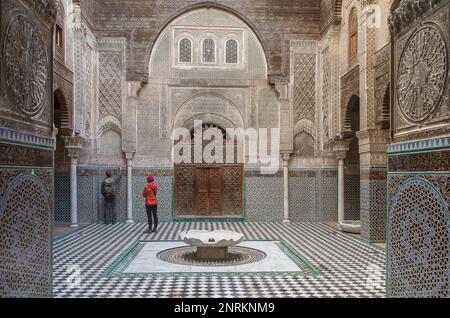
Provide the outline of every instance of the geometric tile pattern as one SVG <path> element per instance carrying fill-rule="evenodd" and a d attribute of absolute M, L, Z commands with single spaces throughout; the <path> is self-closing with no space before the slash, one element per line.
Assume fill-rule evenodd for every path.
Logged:
<path fill-rule="evenodd" d="M 345 185 L 344 185 L 345 215 L 345 220 L 360 220 L 360 177 L 358 176 L 345 175 L 344 179 Z"/>
<path fill-rule="evenodd" d="M 104 199 L 100 191 L 101 183 L 105 177 L 105 169 L 95 168 L 95 171 L 90 170 L 88 175 L 79 174 L 77 177 L 78 205 L 77 215 L 79 224 L 103 223 L 105 218 L 103 204 Z M 65 223 L 70 222 L 70 176 L 55 176 L 55 222 Z M 126 187 L 127 179 L 124 175 L 117 179 L 117 190 L 116 197 L 114 201 L 114 210 L 116 214 L 118 223 L 126 220 Z"/>
<path fill-rule="evenodd" d="M 324 172 L 322 172 L 318 181 L 319 184 L 318 189 L 318 194 L 316 197 L 318 201 L 317 203 L 318 209 L 319 217 L 318 221 L 326 222 L 327 221 L 337 221 L 337 215 L 338 217 L 337 208 L 337 181 L 336 176 L 326 176 Z"/>
<path fill-rule="evenodd" d="M 195 297 L 227 298 L 248 297 L 385 297 L 385 255 L 384 250 L 318 223 L 300 223 L 294 222 L 287 224 L 278 223 L 204 222 L 175 222 L 173 223 L 162 223 L 157 234 L 144 234 L 146 223 L 119 224 L 113 225 L 95 224 L 63 237 L 54 243 L 54 274 L 53 289 L 55 297 L 159 297 L 163 298 L 176 297 L 190 298 Z M 139 240 L 179 240 L 178 236 L 180 232 L 189 229 L 228 229 L 243 232 L 245 240 L 282 240 L 287 243 L 310 264 L 322 273 L 317 276 L 223 275 L 210 275 L 178 277 L 174 276 L 144 277 L 107 277 L 103 274 L 114 262 L 118 257 Z"/>
<path fill-rule="evenodd" d="M 361 234 L 363 238 L 368 240 L 371 242 L 385 242 L 386 240 L 387 205 L 387 200 L 386 196 L 387 184 L 386 180 L 361 180 L 361 207 L 360 211 L 361 215 Z"/>
<path fill-rule="evenodd" d="M 316 177 L 295 177 L 291 176 L 289 179 L 289 217 L 291 221 L 313 222 L 318 220 L 319 215 L 316 212 Z"/>
<path fill-rule="evenodd" d="M 292 221 L 333 221 L 337 219 L 336 177 L 323 176 L 319 177 L 294 177 L 290 176 L 290 212 Z M 245 212 L 248 221 L 281 221 L 283 217 L 283 177 L 261 177 L 245 177 Z M 100 223 L 104 222 L 103 198 L 100 192 L 101 183 L 104 178 L 104 168 L 91 168 L 83 167 L 77 178 L 78 186 L 78 222 L 81 224 Z M 173 220 L 173 176 L 156 176 L 155 180 L 158 185 L 158 217 L 161 222 L 168 222 Z M 70 176 L 55 176 L 55 221 L 62 223 L 70 222 Z M 146 177 L 135 174 L 132 178 L 133 212 L 133 220 L 137 222 L 146 222 L 147 218 L 142 196 L 142 191 L 146 184 Z M 127 177 L 123 175 L 118 179 L 118 187 L 115 202 L 115 210 L 117 214 L 117 221 L 122 222 L 126 220 L 126 189 Z"/>
<path fill-rule="evenodd" d="M 320 175 L 318 169 L 316 177 L 298 176 L 290 176 L 290 218 L 294 221 L 335 221 L 337 217 L 337 198 L 336 193 L 337 189 L 336 176 Z M 247 220 L 261 222 L 281 221 L 283 217 L 283 177 L 261 177 L 245 177 L 245 209 Z M 83 167 L 77 178 L 78 186 L 78 222 L 81 224 L 100 223 L 104 222 L 103 198 L 100 192 L 101 183 L 104 177 L 104 168 L 91 168 Z M 158 185 L 158 217 L 161 222 L 168 222 L 173 220 L 173 176 L 156 176 L 155 180 Z M 70 176 L 55 176 L 55 221 L 62 223 L 70 222 Z M 137 222 L 147 222 L 147 217 L 142 195 L 142 191 L 146 184 L 146 177 L 135 174 L 132 178 L 133 212 L 133 220 Z M 118 188 L 115 203 L 115 210 L 117 214 L 117 221 L 122 222 L 126 220 L 126 189 L 127 177 L 123 175 L 118 179 Z"/>
<path fill-rule="evenodd" d="M 77 176 L 77 191 L 78 195 L 77 210 L 78 223 L 83 224 L 90 224 L 99 221 L 97 214 L 97 209 L 95 209 L 93 202 L 95 202 L 97 192 L 97 188 L 95 186 L 95 176 Z M 70 189 L 68 194 L 70 197 Z M 70 208 L 69 210 L 69 216 L 70 214 Z"/>
<path fill-rule="evenodd" d="M 44 181 L 35 175 L 24 173 L 6 184 L 6 189 L 0 195 L 0 297 L 51 297 L 51 247 L 49 243 L 51 239 L 51 224 L 52 196 L 51 189 L 46 189 Z"/>
<path fill-rule="evenodd" d="M 301 176 L 302 177 L 292 176 L 289 177 L 289 206 L 290 220 L 301 222 L 324 222 L 337 220 L 337 182 L 335 176 L 320 170 L 315 170 L 315 177 L 311 177 Z"/>
<path fill-rule="evenodd" d="M 71 211 L 70 204 L 70 176 L 55 175 L 55 181 L 54 198 L 55 202 L 54 219 L 55 222 L 67 223 L 70 222 Z"/>
<path fill-rule="evenodd" d="M 417 176 L 411 176 L 399 186 L 395 185 L 395 191 L 390 200 L 388 234 L 388 295 L 392 297 L 449 297 L 450 246 L 449 205 L 446 201 L 443 194 L 442 189 L 425 179 Z M 394 187 L 394 179 L 400 176 L 394 176 L 389 179 L 390 187 Z M 444 185 L 444 189 L 448 189 L 449 180 L 447 175 L 447 185 Z"/>
<path fill-rule="evenodd" d="M 283 217 L 284 206 L 283 201 L 283 177 L 245 177 L 245 183 L 246 217 L 248 221 L 268 222 L 281 221 Z"/>

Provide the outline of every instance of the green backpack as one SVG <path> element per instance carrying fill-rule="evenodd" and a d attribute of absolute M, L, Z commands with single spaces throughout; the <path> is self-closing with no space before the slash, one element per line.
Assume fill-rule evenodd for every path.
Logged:
<path fill-rule="evenodd" d="M 113 179 L 111 178 L 106 178 L 104 182 L 104 194 L 107 199 L 114 199 L 116 196 L 116 186 Z"/>

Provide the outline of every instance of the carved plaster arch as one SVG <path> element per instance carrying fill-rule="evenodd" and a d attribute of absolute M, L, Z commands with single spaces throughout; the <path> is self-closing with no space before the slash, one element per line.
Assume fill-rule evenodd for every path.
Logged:
<path fill-rule="evenodd" d="M 243 15 L 239 12 L 227 6 L 218 3 L 210 2 L 204 2 L 191 5 L 181 9 L 163 22 L 155 39 L 147 49 L 146 56 L 147 63 L 146 64 L 147 68 L 146 73 L 150 76 L 150 67 L 152 63 L 152 59 L 160 41 L 168 28 L 179 20 L 190 14 L 202 9 L 215 9 L 231 16 L 245 24 L 249 29 L 249 30 L 256 38 L 261 48 L 264 58 L 266 69 L 266 75 L 272 69 L 270 61 L 270 54 L 265 41 L 254 25 Z"/>
<path fill-rule="evenodd" d="M 177 109 L 173 117 L 172 126 L 171 128 L 172 130 L 179 127 L 185 127 L 184 123 L 190 118 L 202 115 L 204 118 L 206 115 L 215 116 L 228 119 L 225 121 L 221 121 L 220 120 L 221 124 L 214 122 L 210 122 L 224 128 L 233 127 L 245 128 L 245 124 L 244 115 L 238 107 L 231 100 L 220 94 L 215 92 L 201 92 L 191 96 L 184 101 Z M 206 96 L 212 96 L 216 98 L 226 102 L 226 104 L 232 108 L 236 118 L 238 122 L 231 120 L 230 117 L 223 113 L 211 112 L 206 113 L 200 111 L 192 114 L 186 118 L 182 116 L 187 114 L 186 108 L 197 99 L 201 98 Z M 225 123 L 229 124 L 228 126 L 223 124 Z"/>

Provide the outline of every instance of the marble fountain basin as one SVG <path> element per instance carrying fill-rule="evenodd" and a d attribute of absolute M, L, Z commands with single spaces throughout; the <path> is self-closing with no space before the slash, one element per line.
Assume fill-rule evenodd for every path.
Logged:
<path fill-rule="evenodd" d="M 180 232 L 180 238 L 186 243 L 197 248 L 197 258 L 202 259 L 213 259 L 222 260 L 228 258 L 228 247 L 239 244 L 243 240 L 244 235 L 238 232 L 227 230 L 216 230 L 212 231 L 204 230 L 191 230 L 187 231 Z"/>

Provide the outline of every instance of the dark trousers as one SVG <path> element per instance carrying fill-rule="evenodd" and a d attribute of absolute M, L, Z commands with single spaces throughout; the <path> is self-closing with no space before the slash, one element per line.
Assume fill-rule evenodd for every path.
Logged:
<path fill-rule="evenodd" d="M 146 206 L 146 209 L 148 220 L 149 229 L 152 230 L 152 226 L 154 223 L 154 229 L 156 230 L 158 225 L 157 210 L 157 206 Z"/>
<path fill-rule="evenodd" d="M 110 199 L 105 199 L 104 202 L 105 221 L 106 224 L 115 224 L 116 222 L 116 215 L 114 211 L 114 200 Z"/>

